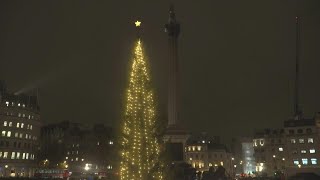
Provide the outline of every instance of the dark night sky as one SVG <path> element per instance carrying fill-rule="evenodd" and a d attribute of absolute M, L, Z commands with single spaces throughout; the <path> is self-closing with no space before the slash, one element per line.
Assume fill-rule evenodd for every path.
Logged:
<path fill-rule="evenodd" d="M 320 110 L 320 70 L 320 0 L 298 0 L 298 4 L 292 0 L 230 0 L 222 1 L 206 0 L 195 2 L 196 1 L 174 1 L 177 17 L 182 26 L 179 49 L 181 74 L 181 119 L 190 131 L 205 131 L 230 138 L 231 136 L 248 134 L 254 130 L 269 127 L 281 127 L 283 122 L 293 115 L 293 99 L 295 51 L 295 17 L 298 13 L 302 20 L 301 41 L 301 104 L 307 117 Z M 160 113 L 166 114 L 167 90 L 167 38 L 163 28 L 167 20 L 170 1 L 159 1 L 155 2 L 146 0 L 132 1 L 8 1 L 0 0 L 0 79 L 6 80 L 9 89 L 14 92 L 32 87 L 41 87 L 40 98 L 42 119 L 47 123 L 68 120 L 76 122 L 118 124 L 128 68 L 128 64 L 135 35 L 133 24 L 137 17 L 142 19 L 147 54 L 151 62 L 154 85 L 158 96 Z"/>

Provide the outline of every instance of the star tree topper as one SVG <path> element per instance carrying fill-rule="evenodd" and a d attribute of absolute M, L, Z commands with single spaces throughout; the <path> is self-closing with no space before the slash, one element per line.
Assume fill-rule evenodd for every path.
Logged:
<path fill-rule="evenodd" d="M 137 27 L 140 27 L 141 26 L 141 22 L 137 20 L 135 23 L 136 28 Z"/>

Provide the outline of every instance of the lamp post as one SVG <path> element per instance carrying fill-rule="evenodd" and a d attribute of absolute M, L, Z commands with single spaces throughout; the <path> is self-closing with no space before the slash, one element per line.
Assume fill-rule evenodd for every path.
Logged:
<path fill-rule="evenodd" d="M 235 178 L 236 172 L 235 173 L 236 168 L 235 170 L 236 166 L 234 163 L 234 159 L 235 160 L 233 156 L 231 159 L 231 167 L 233 170 L 233 178 Z"/>
<path fill-rule="evenodd" d="M 6 178 L 7 174 L 8 165 L 5 165 L 4 175 Z"/>

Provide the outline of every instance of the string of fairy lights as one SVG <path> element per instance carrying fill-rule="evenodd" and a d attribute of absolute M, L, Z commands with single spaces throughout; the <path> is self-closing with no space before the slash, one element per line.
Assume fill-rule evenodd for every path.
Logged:
<path fill-rule="evenodd" d="M 129 83 L 126 95 L 126 104 L 124 114 L 121 145 L 122 147 L 121 153 L 120 174 L 120 180 L 150 180 L 150 171 L 158 161 L 160 151 L 158 143 L 155 136 L 155 123 L 156 119 L 155 112 L 154 96 L 151 87 L 151 81 L 150 74 L 144 53 L 143 44 L 140 38 L 138 38 L 135 44 L 134 53 L 129 79 Z M 162 175 L 160 171 L 157 171 L 152 174 L 153 179 L 163 179 Z M 135 22 L 137 28 L 140 28 L 141 22 Z"/>

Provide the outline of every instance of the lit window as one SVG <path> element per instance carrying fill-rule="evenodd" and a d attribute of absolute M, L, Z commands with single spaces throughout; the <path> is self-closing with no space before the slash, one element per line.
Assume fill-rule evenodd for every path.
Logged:
<path fill-rule="evenodd" d="M 197 146 L 197 150 L 200 151 L 201 151 L 201 146 Z"/>
<path fill-rule="evenodd" d="M 2 131 L 2 136 L 5 136 L 6 135 L 6 131 Z"/>
<path fill-rule="evenodd" d="M 18 103 L 19 108 L 20 107 L 20 103 Z"/>
<path fill-rule="evenodd" d="M 9 122 L 9 127 L 12 127 L 12 122 Z"/>
<path fill-rule="evenodd" d="M 306 153 L 306 150 L 301 150 L 301 153 L 304 154 Z"/>
<path fill-rule="evenodd" d="M 8 131 L 7 133 L 7 137 L 11 137 L 11 131 Z"/>
<path fill-rule="evenodd" d="M 25 134 L 25 138 L 28 139 L 28 134 Z"/>
<path fill-rule="evenodd" d="M 81 159 L 81 161 L 84 161 L 84 159 Z"/>
<path fill-rule="evenodd" d="M 3 126 L 7 126 L 7 121 L 4 121 Z"/>
<path fill-rule="evenodd" d="M 22 159 L 25 159 L 25 153 L 22 154 Z"/>
<path fill-rule="evenodd" d="M 100 145 L 99 141 L 98 143 L 97 141 L 97 145 Z"/>
<path fill-rule="evenodd" d="M 8 152 L 4 152 L 3 157 L 3 159 L 7 159 L 8 157 Z"/>
<path fill-rule="evenodd" d="M 28 119 L 31 119 L 31 115 L 28 115 Z"/>
<path fill-rule="evenodd" d="M 203 163 L 199 163 L 199 167 L 202 168 L 204 167 L 204 163 L 202 162 Z"/>
<path fill-rule="evenodd" d="M 22 117 L 25 117 L 25 115 L 24 113 Z"/>
<path fill-rule="evenodd" d="M 308 163 L 308 159 L 304 158 L 302 158 L 302 163 L 303 165 L 307 165 Z"/>
<path fill-rule="evenodd" d="M 212 163 L 209 163 L 208 166 L 211 167 L 213 166 Z"/>
<path fill-rule="evenodd" d="M 188 151 L 191 151 L 191 146 L 189 146 L 188 149 Z"/>
<path fill-rule="evenodd" d="M 308 138 L 308 143 L 314 143 L 313 138 Z"/>
<path fill-rule="evenodd" d="M 264 146 L 264 140 L 260 140 L 260 146 Z"/>
<path fill-rule="evenodd" d="M 6 102 L 6 106 L 9 106 L 9 102 L 7 100 Z"/>
<path fill-rule="evenodd" d="M 15 137 L 18 137 L 18 134 L 20 133 L 16 132 L 15 135 Z"/>
<path fill-rule="evenodd" d="M 195 151 L 195 146 L 192 146 L 192 151 Z"/>
<path fill-rule="evenodd" d="M 21 117 L 21 113 L 18 113 L 18 117 Z"/>
<path fill-rule="evenodd" d="M 20 123 L 18 122 L 16 125 L 17 129 L 18 128 L 20 127 Z"/>
<path fill-rule="evenodd" d="M 113 166 L 109 165 L 108 164 L 107 169 L 112 169 L 112 167 Z"/>
<path fill-rule="evenodd" d="M 294 165 L 299 165 L 299 160 L 295 160 L 293 161 Z"/>
<path fill-rule="evenodd" d="M 20 152 L 17 152 L 16 159 L 20 159 Z"/>
<path fill-rule="evenodd" d="M 67 154 L 69 155 L 70 153 L 68 150 Z"/>
<path fill-rule="evenodd" d="M 109 144 L 112 145 L 113 145 L 113 141 L 109 141 Z"/>
<path fill-rule="evenodd" d="M 15 152 L 12 152 L 11 155 L 11 159 L 15 159 Z"/>
<path fill-rule="evenodd" d="M 65 157 L 65 159 L 68 159 L 68 157 Z"/>
<path fill-rule="evenodd" d="M 23 138 L 23 134 L 21 132 L 19 136 L 21 138 Z"/>
<path fill-rule="evenodd" d="M 32 125 L 30 125 L 30 130 L 32 130 Z"/>
<path fill-rule="evenodd" d="M 26 159 L 29 159 L 29 153 L 26 153 Z"/>
<path fill-rule="evenodd" d="M 78 161 L 78 157 L 76 157 L 75 161 Z"/>
<path fill-rule="evenodd" d="M 31 139 L 31 134 L 29 134 L 29 139 Z"/>
<path fill-rule="evenodd" d="M 70 160 L 73 161 L 73 159 Z"/>
<path fill-rule="evenodd" d="M 25 105 L 25 104 L 22 105 L 24 109 Z"/>
<path fill-rule="evenodd" d="M 205 143 L 205 140 L 203 140 L 202 143 Z"/>
<path fill-rule="evenodd" d="M 313 154 L 317 151 L 314 149 L 310 149 L 310 153 Z"/>
<path fill-rule="evenodd" d="M 317 163 L 317 159 L 315 158 L 311 158 L 311 164 L 316 165 Z"/>
<path fill-rule="evenodd" d="M 72 147 L 76 146 L 74 145 L 73 143 Z"/>
<path fill-rule="evenodd" d="M 24 126 L 24 123 L 21 123 L 21 128 L 25 127 Z"/>
<path fill-rule="evenodd" d="M 78 154 L 78 151 L 76 151 L 76 154 Z"/>
<path fill-rule="evenodd" d="M 281 151 L 282 153 L 283 149 L 282 146 L 281 148 L 280 146 L 279 151 Z"/>
<path fill-rule="evenodd" d="M 304 139 L 299 139 L 299 143 L 304 143 Z"/>

